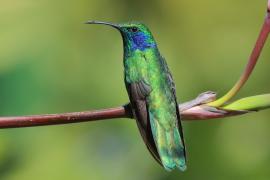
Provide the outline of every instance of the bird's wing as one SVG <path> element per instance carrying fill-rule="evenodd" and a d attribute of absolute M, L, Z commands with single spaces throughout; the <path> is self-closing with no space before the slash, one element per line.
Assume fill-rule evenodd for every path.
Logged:
<path fill-rule="evenodd" d="M 183 142 L 184 150 L 184 155 L 186 158 L 186 148 L 185 144 L 183 131 L 181 123 L 180 111 L 179 110 L 178 103 L 176 95 L 176 92 L 175 83 L 174 83 L 172 75 L 169 69 L 165 59 L 163 56 L 160 56 L 161 60 L 162 64 L 163 62 L 164 71 L 165 71 L 167 76 L 167 80 L 170 82 L 172 90 L 174 96 L 174 100 L 176 105 L 176 110 L 178 122 L 176 123 L 178 123 L 178 127 L 181 138 L 182 144 Z"/>
<path fill-rule="evenodd" d="M 161 159 L 163 165 L 165 169 L 170 171 L 176 167 L 184 171 L 186 168 L 186 156 L 182 128 L 180 120 L 180 115 L 176 98 L 175 91 L 175 86 L 173 80 L 166 63 L 164 59 L 160 56 L 161 66 L 163 71 L 163 77 L 166 78 L 168 84 L 163 88 L 172 88 L 165 91 L 171 92 L 168 97 L 172 103 L 167 105 L 171 107 L 168 110 L 172 112 L 163 112 L 171 114 L 168 116 L 161 116 L 157 114 L 154 109 L 150 105 L 150 119 L 151 127 L 156 146 Z"/>
<path fill-rule="evenodd" d="M 162 166 L 161 162 L 152 134 L 147 105 L 146 98 L 150 93 L 151 91 L 151 87 L 142 80 L 139 81 L 135 83 L 126 83 L 126 86 L 131 102 L 133 113 L 135 116 L 136 121 L 141 135 L 149 151 L 156 161 Z"/>

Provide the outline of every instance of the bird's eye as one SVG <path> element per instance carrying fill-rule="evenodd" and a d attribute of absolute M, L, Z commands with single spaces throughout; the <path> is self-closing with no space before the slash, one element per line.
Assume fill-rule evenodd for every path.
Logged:
<path fill-rule="evenodd" d="M 138 31 L 138 28 L 136 27 L 132 27 L 128 29 L 129 31 L 134 33 Z"/>

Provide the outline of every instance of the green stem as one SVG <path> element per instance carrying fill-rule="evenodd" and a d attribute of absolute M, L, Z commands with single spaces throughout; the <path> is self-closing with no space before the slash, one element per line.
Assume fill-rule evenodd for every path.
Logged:
<path fill-rule="evenodd" d="M 222 97 L 213 102 L 209 103 L 208 105 L 210 106 L 219 107 L 230 100 L 233 96 L 235 96 L 244 85 L 250 76 L 258 60 L 265 43 L 269 34 L 270 30 L 270 0 L 268 2 L 267 14 L 262 27 L 258 38 L 254 48 L 252 52 L 247 65 L 243 73 L 240 78 L 230 91 Z"/>

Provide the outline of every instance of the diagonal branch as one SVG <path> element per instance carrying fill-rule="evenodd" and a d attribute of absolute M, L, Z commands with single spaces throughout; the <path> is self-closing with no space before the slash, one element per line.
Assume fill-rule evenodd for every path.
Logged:
<path fill-rule="evenodd" d="M 28 116 L 6 117 L 0 117 L 0 128 L 7 128 L 30 127 L 35 126 L 54 125 L 85 122 L 103 120 L 108 120 L 118 118 L 127 118 L 132 119 L 133 117 L 131 107 L 129 104 L 123 106 L 114 108 L 98 110 L 80 112 L 76 112 L 59 114 L 54 114 L 36 115 Z M 237 101 L 230 106 L 225 109 L 221 109 L 209 106 L 205 104 L 199 105 L 194 106 L 187 109 L 182 109 L 180 104 L 179 106 L 180 114 L 183 120 L 187 121 L 192 120 L 204 120 L 218 118 L 222 118 L 232 116 L 240 115 L 256 111 L 264 108 L 270 108 L 270 99 L 270 95 L 262 96 L 256 96 Z M 250 104 L 256 104 L 256 107 L 255 107 Z M 265 101 L 266 97 L 269 99 L 268 101 Z M 264 99 L 264 101 L 261 100 Z"/>
<path fill-rule="evenodd" d="M 63 124 L 76 123 L 94 121 L 105 120 L 109 120 L 117 118 L 128 118 L 132 119 L 133 117 L 131 113 L 130 114 L 131 110 L 129 105 L 125 105 L 127 106 L 122 106 L 114 108 L 98 110 L 79 112 L 66 113 L 58 114 L 48 114 L 40 115 L 5 117 L 0 117 L 0 128 L 4 129 L 7 128 L 32 127 L 35 126 L 56 125 Z M 217 112 L 219 111 L 213 112 L 207 110 L 207 109 L 200 106 L 196 106 L 181 112 L 182 120 L 198 120 L 214 118 L 218 118 L 227 116 L 232 115 L 231 111 L 223 111 Z M 242 113 L 236 113 L 239 114 L 244 114 Z"/>
<path fill-rule="evenodd" d="M 75 123 L 91 121 L 105 120 L 117 118 L 131 118 L 132 114 L 130 113 L 130 109 L 128 105 L 125 105 L 125 106 L 113 108 L 98 110 L 80 112 L 76 112 L 57 114 L 32 115 L 28 116 L 0 117 L 0 128 L 8 128 L 29 127 L 36 126 L 53 125 L 62 124 Z"/>

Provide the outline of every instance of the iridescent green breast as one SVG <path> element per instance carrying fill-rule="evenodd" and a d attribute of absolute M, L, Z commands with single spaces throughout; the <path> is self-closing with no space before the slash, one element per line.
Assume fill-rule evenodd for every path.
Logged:
<path fill-rule="evenodd" d="M 138 49 L 133 52 L 125 59 L 124 58 L 125 75 L 127 82 L 131 83 L 136 82 L 137 82 L 143 79 L 147 83 L 149 83 L 148 80 L 150 64 L 151 62 L 149 61 L 155 58 L 155 53 L 153 49 L 148 49 L 144 51 Z"/>

